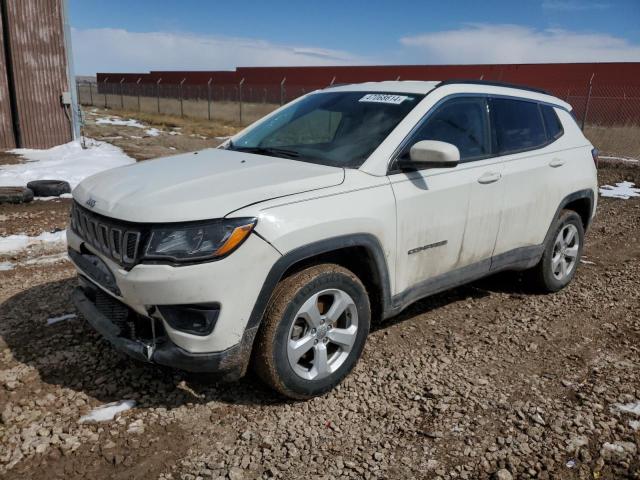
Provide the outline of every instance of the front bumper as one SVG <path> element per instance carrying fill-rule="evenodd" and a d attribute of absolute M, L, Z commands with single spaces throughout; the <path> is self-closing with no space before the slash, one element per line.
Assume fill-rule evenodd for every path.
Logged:
<path fill-rule="evenodd" d="M 77 308 L 93 328 L 112 344 L 115 349 L 137 360 L 156 364 L 191 372 L 220 374 L 225 380 L 234 380 L 243 376 L 246 371 L 254 338 L 258 328 L 246 329 L 239 343 L 220 352 L 206 353 L 190 353 L 177 346 L 165 335 L 155 335 L 150 339 L 145 340 L 127 337 L 120 327 L 100 311 L 83 288 L 79 287 L 73 291 L 72 298 Z M 151 322 L 157 321 L 151 318 Z"/>
<path fill-rule="evenodd" d="M 189 353 L 198 354 L 226 351 L 239 343 L 244 335 L 254 306 L 268 273 L 273 265 L 281 256 L 271 245 L 256 235 L 251 235 L 237 251 L 225 258 L 217 261 L 185 266 L 175 266 L 163 264 L 139 264 L 130 269 L 123 268 L 85 242 L 69 228 L 67 238 L 71 259 L 81 276 L 89 278 L 91 282 L 134 311 L 143 316 L 149 316 L 152 309 L 158 309 L 153 316 L 160 320 L 167 336 L 176 346 Z M 213 303 L 220 303 L 220 311 L 213 331 L 207 335 L 198 335 L 172 327 L 161 312 L 161 306 L 199 305 Z M 101 262 L 84 261 L 89 253 L 99 258 Z"/>

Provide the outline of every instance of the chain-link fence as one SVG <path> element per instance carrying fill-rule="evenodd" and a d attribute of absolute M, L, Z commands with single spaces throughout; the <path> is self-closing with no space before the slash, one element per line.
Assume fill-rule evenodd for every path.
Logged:
<path fill-rule="evenodd" d="M 144 83 L 77 83 L 79 102 L 83 105 L 179 116 L 222 121 L 240 125 L 246 125 L 258 119 L 282 105 L 298 97 L 323 86 L 319 85 L 315 87 L 292 85 L 287 85 L 284 81 L 279 84 L 246 85 L 242 82 L 236 85 L 223 84 L 219 85 L 212 83 L 195 85 L 181 84 L 163 84 L 161 80 L 154 84 Z"/>
<path fill-rule="evenodd" d="M 78 83 L 78 96 L 82 104 L 175 115 L 224 120 L 245 124 L 255 120 L 280 105 L 316 89 L 322 88 L 327 85 L 291 85 L 286 83 L 286 79 L 274 84 L 246 84 L 242 81 L 236 85 L 226 84 L 217 85 L 212 80 L 207 84 L 164 84 L 160 78 L 157 83 Z M 552 94 L 570 103 L 580 125 L 617 126 L 640 125 L 640 86 L 610 85 L 599 86 L 596 82 L 588 85 L 552 86 L 545 88 Z"/>

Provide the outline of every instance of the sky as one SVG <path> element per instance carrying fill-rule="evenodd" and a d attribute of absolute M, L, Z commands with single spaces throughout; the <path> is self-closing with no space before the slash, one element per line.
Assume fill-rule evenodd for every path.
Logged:
<path fill-rule="evenodd" d="M 640 0 L 528 0 L 424 1 L 336 0 L 284 2 L 280 0 L 228 2 L 197 0 L 68 0 L 76 74 L 92 75 L 98 72 L 143 72 L 151 70 L 222 70 L 245 66 L 394 64 L 447 64 L 640 61 Z"/>

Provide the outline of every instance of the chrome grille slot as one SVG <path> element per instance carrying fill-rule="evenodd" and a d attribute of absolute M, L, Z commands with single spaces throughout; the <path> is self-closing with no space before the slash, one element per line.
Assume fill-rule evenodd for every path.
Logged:
<path fill-rule="evenodd" d="M 109 238 L 108 227 L 103 223 L 99 224 L 100 236 L 101 244 L 103 252 L 109 254 L 110 252 Z"/>
<path fill-rule="evenodd" d="M 127 231 L 124 236 L 123 261 L 128 262 L 132 261 L 135 257 L 135 255 L 138 249 L 138 245 L 140 237 L 140 232 L 135 232 Z"/>
<path fill-rule="evenodd" d="M 121 247 L 122 243 L 122 230 L 115 228 L 111 228 L 111 255 L 115 258 L 122 260 L 122 251 Z"/>
<path fill-rule="evenodd" d="M 82 238 L 85 242 L 96 250 L 103 253 L 117 263 L 123 266 L 131 266 L 139 261 L 141 254 L 142 226 L 112 219 L 93 213 L 74 203 L 71 214 L 72 218 L 71 227 L 76 234 Z"/>

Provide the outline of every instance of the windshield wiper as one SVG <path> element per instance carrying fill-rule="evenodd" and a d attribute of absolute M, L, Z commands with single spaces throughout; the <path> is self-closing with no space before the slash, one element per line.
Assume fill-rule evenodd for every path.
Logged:
<path fill-rule="evenodd" d="M 285 149 L 274 147 L 243 147 L 233 146 L 232 143 L 229 147 L 230 150 L 242 152 L 251 153 L 261 154 L 275 156 L 282 156 L 292 158 L 296 158 L 300 156 L 299 152 L 293 150 Z"/>

